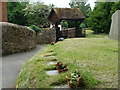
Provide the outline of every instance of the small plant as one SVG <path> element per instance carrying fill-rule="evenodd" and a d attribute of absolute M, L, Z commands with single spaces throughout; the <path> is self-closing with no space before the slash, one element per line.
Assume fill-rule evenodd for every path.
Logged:
<path fill-rule="evenodd" d="M 62 27 L 64 28 L 68 28 L 68 22 L 67 22 L 63 20 L 61 23 Z"/>
<path fill-rule="evenodd" d="M 79 27 L 82 28 L 86 28 L 86 27 L 85 23 L 81 23 Z"/>
<path fill-rule="evenodd" d="M 68 80 L 68 85 L 72 88 L 76 88 L 80 86 L 81 81 L 81 77 L 78 73 L 74 72 L 76 73 L 72 73 L 70 76 L 66 76 L 67 82 Z"/>
<path fill-rule="evenodd" d="M 58 71 L 59 73 L 64 72 L 68 70 L 67 66 L 62 64 L 61 62 L 57 62 L 56 67 L 55 67 Z"/>
<path fill-rule="evenodd" d="M 30 25 L 32 26 L 28 26 L 36 32 L 36 33 L 41 32 L 41 30 L 38 26 L 34 25 Z"/>

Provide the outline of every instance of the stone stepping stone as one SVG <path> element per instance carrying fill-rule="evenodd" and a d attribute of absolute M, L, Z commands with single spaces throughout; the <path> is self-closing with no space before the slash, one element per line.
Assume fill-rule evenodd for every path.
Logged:
<path fill-rule="evenodd" d="M 48 56 L 51 58 L 55 58 L 57 56 Z"/>
<path fill-rule="evenodd" d="M 49 55 L 47 56 L 43 56 L 47 58 L 49 57 L 50 58 L 55 58 L 57 56 Z"/>
<path fill-rule="evenodd" d="M 55 61 L 50 61 L 52 62 L 48 62 L 47 65 L 54 65 L 58 63 Z"/>
<path fill-rule="evenodd" d="M 56 86 L 52 88 L 71 88 L 67 85 L 59 85 L 61 86 Z"/>
<path fill-rule="evenodd" d="M 58 70 L 48 70 L 50 71 L 46 71 L 46 74 L 50 76 L 56 75 L 59 74 Z"/>

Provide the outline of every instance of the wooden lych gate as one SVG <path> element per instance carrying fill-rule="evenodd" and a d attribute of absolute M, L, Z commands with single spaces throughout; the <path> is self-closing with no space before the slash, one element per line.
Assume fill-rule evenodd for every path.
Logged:
<path fill-rule="evenodd" d="M 52 22 L 51 23 L 55 25 L 56 31 L 56 40 L 57 42 L 60 37 L 61 37 L 60 28 L 58 26 L 59 23 L 63 20 L 75 21 L 75 33 L 76 35 L 74 36 L 79 37 L 80 37 L 82 33 L 81 34 L 82 31 L 83 30 L 78 27 L 82 22 L 85 18 L 85 17 L 79 8 L 74 8 L 76 9 L 70 8 L 53 8 L 50 13 L 48 17 L 48 20 Z"/>

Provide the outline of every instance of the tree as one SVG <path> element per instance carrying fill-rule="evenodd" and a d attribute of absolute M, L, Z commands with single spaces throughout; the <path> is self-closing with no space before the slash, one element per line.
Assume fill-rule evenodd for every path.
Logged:
<path fill-rule="evenodd" d="M 28 3 L 26 2 L 7 2 L 7 9 L 8 13 L 7 11 L 8 17 L 8 22 L 9 22 L 21 25 L 27 25 L 27 17 L 25 15 L 25 11 L 23 10 L 26 6 Z"/>
<path fill-rule="evenodd" d="M 56 6 L 53 4 L 49 4 L 49 10 L 50 10 Z"/>
<path fill-rule="evenodd" d="M 69 4 L 71 8 L 79 8 L 86 18 L 88 18 L 90 13 L 91 13 L 91 9 L 90 4 L 86 4 L 87 0 L 86 2 L 70 2 Z M 68 21 L 69 28 L 70 27 L 74 27 L 72 26 L 76 24 L 76 22 L 72 22 Z M 87 21 L 87 20 L 83 20 L 85 21 L 81 24 L 84 24 L 86 28 L 87 26 L 88 28 Z M 77 22 L 80 23 L 82 22 Z M 78 26 L 79 26 L 79 25 L 78 24 Z"/>
<path fill-rule="evenodd" d="M 120 10 L 120 1 L 118 2 L 116 2 L 113 4 L 110 12 L 111 12 L 112 15 L 115 11 Z"/>
<path fill-rule="evenodd" d="M 96 33 L 109 33 L 111 22 L 111 15 L 112 15 L 111 11 L 111 7 L 112 7 L 114 3 L 108 2 L 100 2 L 99 4 L 98 2 L 94 9 L 91 13 L 88 19 L 87 19 L 89 27 Z"/>
<path fill-rule="evenodd" d="M 49 22 L 48 22 L 47 18 L 49 14 L 51 7 L 52 7 L 54 6 L 50 6 L 50 7 L 46 5 L 45 5 L 42 3 L 38 3 L 34 4 L 29 4 L 25 9 L 25 13 L 26 11 L 25 16 L 27 16 L 29 25 L 34 25 L 38 26 L 42 28 L 43 27 L 48 27 L 49 26 Z"/>
<path fill-rule="evenodd" d="M 91 9 L 90 4 L 86 4 L 86 2 L 70 2 L 69 4 L 71 8 L 79 8 L 86 17 L 88 17 L 91 11 Z"/>

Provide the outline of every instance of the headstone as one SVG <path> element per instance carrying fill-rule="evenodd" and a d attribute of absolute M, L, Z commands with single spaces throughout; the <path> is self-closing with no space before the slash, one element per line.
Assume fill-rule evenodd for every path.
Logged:
<path fill-rule="evenodd" d="M 7 22 L 7 9 L 6 2 L 4 1 L 5 2 L 0 1 L 0 22 Z"/>
<path fill-rule="evenodd" d="M 112 16 L 112 21 L 110 30 L 109 35 L 109 37 L 116 40 L 120 40 L 120 10 L 117 10 Z"/>

